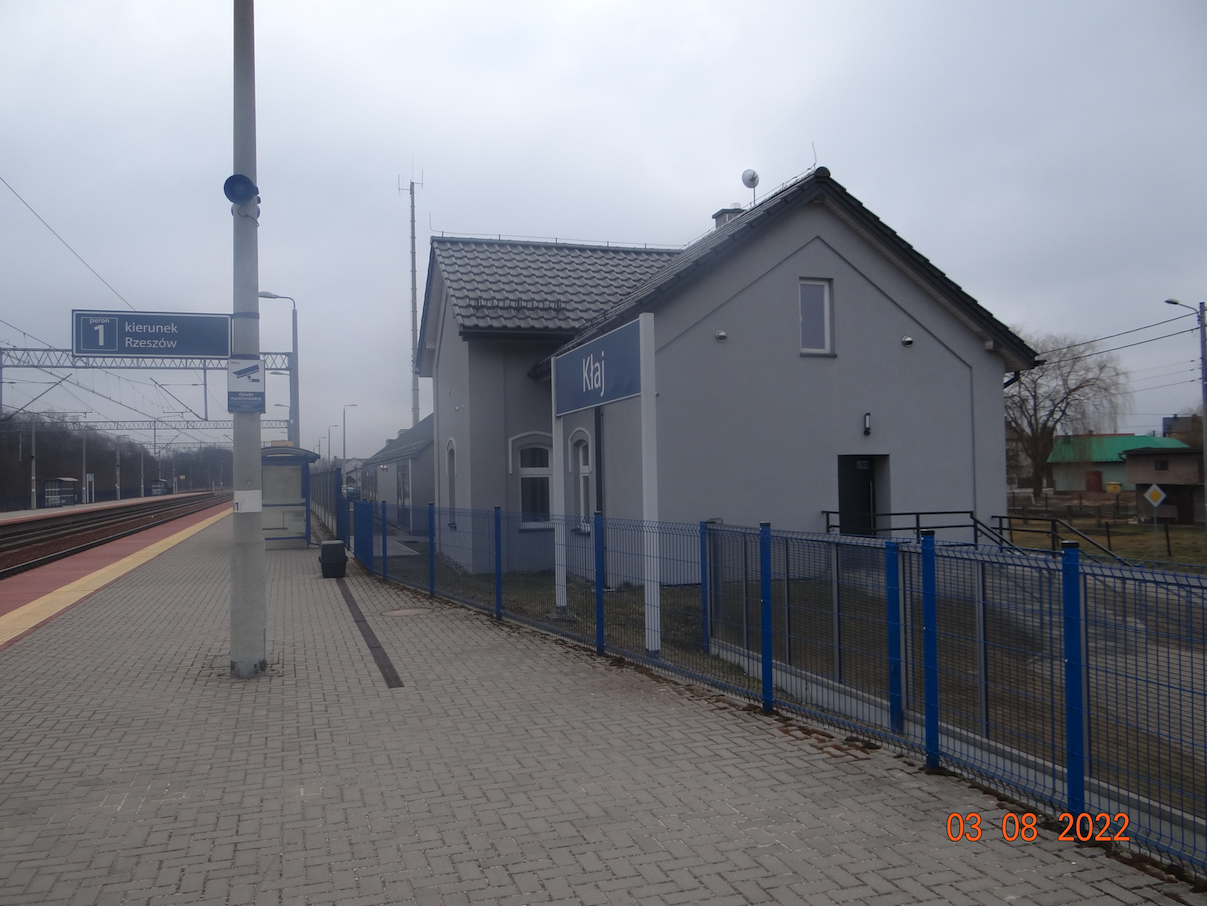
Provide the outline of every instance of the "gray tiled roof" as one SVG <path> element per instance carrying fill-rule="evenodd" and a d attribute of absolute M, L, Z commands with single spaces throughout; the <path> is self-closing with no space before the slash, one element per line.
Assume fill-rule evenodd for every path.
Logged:
<path fill-rule="evenodd" d="M 433 415 L 430 413 L 412 428 L 400 431 L 396 438 L 388 439 L 384 447 L 364 461 L 364 465 L 372 465 L 404 459 L 412 456 L 433 443 Z"/>
<path fill-rule="evenodd" d="M 640 311 L 653 310 L 692 281 L 703 279 L 715 263 L 753 242 L 762 231 L 790 211 L 817 199 L 884 253 L 934 289 L 939 302 L 978 335 L 1001 351 L 1009 370 L 1023 370 L 1035 367 L 1036 353 L 1029 346 L 842 187 L 825 167 L 821 167 L 790 183 L 693 244 L 637 286 L 627 287 L 624 300 L 598 317 L 560 351 L 568 349 L 632 319 Z"/>
<path fill-rule="evenodd" d="M 679 254 L 679 250 L 577 245 L 551 242 L 447 238 L 432 239 L 432 251 L 448 290 L 460 331 L 494 330 L 575 332 L 604 313 Z"/>

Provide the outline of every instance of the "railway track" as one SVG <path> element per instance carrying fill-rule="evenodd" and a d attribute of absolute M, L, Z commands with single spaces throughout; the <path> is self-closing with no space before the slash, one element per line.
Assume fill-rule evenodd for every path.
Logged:
<path fill-rule="evenodd" d="M 31 521 L 0 524 L 0 579 L 31 569 L 231 500 L 233 494 L 228 491 L 157 498 L 127 507 L 92 510 L 74 510 Z"/>

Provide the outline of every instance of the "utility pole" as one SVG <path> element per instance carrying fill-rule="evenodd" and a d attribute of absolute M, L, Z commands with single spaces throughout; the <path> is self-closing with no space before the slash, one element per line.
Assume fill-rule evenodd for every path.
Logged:
<path fill-rule="evenodd" d="M 412 179 L 409 183 L 410 207 L 410 238 L 412 325 L 412 360 L 411 364 L 412 378 L 412 429 L 416 426 L 419 420 L 419 378 L 417 370 L 418 362 L 418 324 L 416 238 L 415 201 L 415 187 L 423 185 L 421 173 L 421 181 L 417 183 Z"/>
<path fill-rule="evenodd" d="M 266 671 L 266 562 L 262 526 L 262 480 L 260 456 L 261 412 L 234 411 L 232 415 L 234 505 L 231 552 L 230 611 L 231 631 L 230 672 L 234 678 L 253 678 Z M 232 358 L 238 360 L 260 360 L 258 249 L 259 194 L 254 187 L 257 180 L 254 13 L 254 0 L 234 0 L 233 172 L 249 179 L 253 189 L 249 199 L 233 206 L 233 303 Z M 177 478 L 173 465 L 173 485 Z"/>

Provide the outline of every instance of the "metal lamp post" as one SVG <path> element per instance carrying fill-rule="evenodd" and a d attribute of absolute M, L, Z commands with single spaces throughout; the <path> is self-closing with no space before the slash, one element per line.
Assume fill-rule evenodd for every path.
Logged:
<path fill-rule="evenodd" d="M 1200 338 L 1200 379 L 1203 411 L 1201 418 L 1204 494 L 1204 528 L 1207 533 L 1207 331 L 1204 326 L 1207 321 L 1207 302 L 1200 302 L 1196 309 L 1175 299 L 1166 299 L 1166 304 L 1174 305 L 1186 308 L 1197 313 Z"/>
<path fill-rule="evenodd" d="M 333 460 L 333 457 L 331 443 L 331 428 L 340 426 L 337 424 L 328 425 L 327 432 L 327 455 L 329 460 Z"/>
<path fill-rule="evenodd" d="M 347 408 L 355 407 L 358 405 L 354 403 L 352 404 L 345 404 L 343 407 L 343 415 L 342 419 L 343 425 L 343 444 L 342 459 L 346 461 L 347 457 L 346 446 L 346 412 Z"/>
<path fill-rule="evenodd" d="M 292 305 L 292 346 L 289 372 L 290 388 L 289 421 L 290 425 L 288 435 L 291 446 L 300 447 L 299 381 L 298 366 L 298 326 L 296 302 L 291 296 L 279 295 L 265 291 L 258 292 L 259 298 L 272 299 L 285 299 L 290 301 Z"/>

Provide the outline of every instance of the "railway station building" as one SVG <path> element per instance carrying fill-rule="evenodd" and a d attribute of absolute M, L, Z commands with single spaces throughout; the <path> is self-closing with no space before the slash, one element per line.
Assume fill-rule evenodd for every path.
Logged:
<path fill-rule="evenodd" d="M 714 229 L 690 246 L 675 250 L 478 238 L 432 237 L 417 368 L 434 382 L 433 434 L 435 499 L 442 508 L 521 512 L 524 529 L 547 529 L 550 513 L 574 514 L 585 523 L 596 509 L 610 517 L 688 523 L 707 520 L 817 532 L 833 527 L 858 534 L 890 529 L 888 513 L 954 511 L 988 520 L 1006 509 L 1003 384 L 1010 374 L 1035 366 L 1035 352 L 834 180 L 826 168 L 818 168 L 750 207 L 718 210 Z M 553 417 L 554 355 L 572 355 L 633 322 L 643 322 L 649 357 L 640 394 Z M 596 378 L 583 365 L 583 389 Z M 614 371 L 631 366 L 613 357 Z"/>

